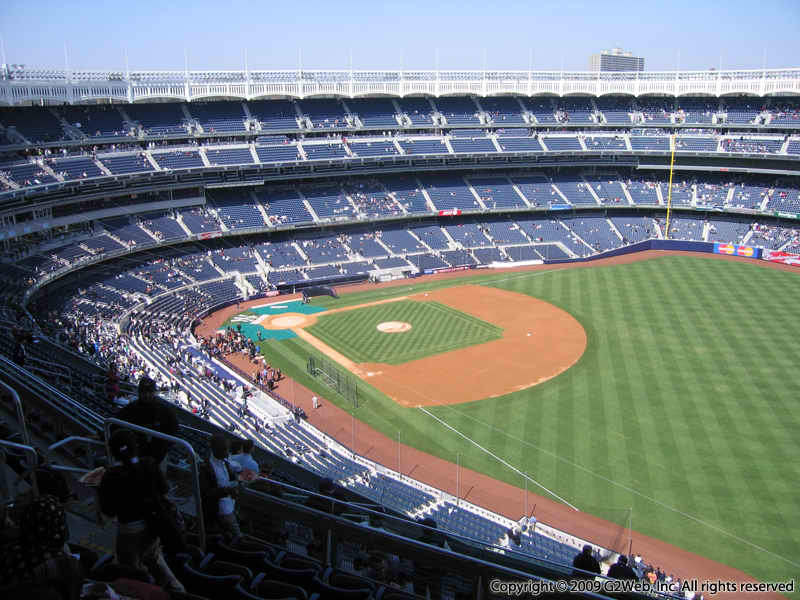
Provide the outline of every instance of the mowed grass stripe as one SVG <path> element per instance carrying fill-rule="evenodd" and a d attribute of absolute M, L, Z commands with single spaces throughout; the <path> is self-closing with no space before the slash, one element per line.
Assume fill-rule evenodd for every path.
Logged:
<path fill-rule="evenodd" d="M 676 512 L 680 511 L 761 546 L 796 563 L 800 552 L 800 499 L 795 486 L 800 477 L 800 410 L 800 376 L 795 369 L 800 324 L 789 304 L 800 295 L 800 275 L 745 263 L 679 256 L 668 256 L 632 264 L 513 275 L 484 274 L 467 280 L 534 296 L 568 311 L 584 325 L 589 341 L 585 355 L 570 370 L 534 388 L 494 399 L 451 407 L 433 407 L 432 412 L 554 491 L 586 510 L 620 523 L 631 506 L 636 530 L 739 568 L 765 581 L 781 581 L 797 575 L 796 567 Z M 522 479 L 418 411 L 403 409 L 370 393 L 356 414 L 394 439 L 401 427 L 403 441 L 452 461 L 460 453 L 462 464 L 523 488 Z M 387 297 L 387 287 L 360 294 L 356 304 Z M 464 284 L 465 278 L 435 282 L 437 288 Z M 402 285 L 392 293 L 405 296 L 420 289 Z M 573 475 L 565 468 L 561 450 L 571 456 Z M 277 346 L 273 362 L 280 365 L 282 350 Z"/>
<path fill-rule="evenodd" d="M 436 302 L 420 302 L 409 300 L 394 302 L 329 314 L 319 314 L 317 323 L 306 330 L 313 335 L 355 362 L 364 362 L 399 364 L 424 357 L 502 338 L 502 328 L 496 326 Z M 390 321 L 409 323 L 412 327 L 408 332 L 390 334 L 378 331 L 377 326 L 381 323 Z"/>

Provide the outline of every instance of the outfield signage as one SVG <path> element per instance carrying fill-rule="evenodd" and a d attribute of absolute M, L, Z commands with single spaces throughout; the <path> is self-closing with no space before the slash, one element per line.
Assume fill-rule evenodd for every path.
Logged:
<path fill-rule="evenodd" d="M 425 269 L 424 274 L 446 273 L 451 272 L 463 271 L 472 269 L 474 266 L 468 266 L 464 266 L 448 267 L 436 269 Z"/>
<path fill-rule="evenodd" d="M 765 250 L 761 253 L 763 259 L 771 262 L 795 266 L 800 266 L 800 256 L 798 255 L 780 251 L 770 250 Z"/>
<path fill-rule="evenodd" d="M 457 209 L 453 208 L 455 209 L 441 210 L 439 211 L 438 215 L 441 216 L 458 216 L 462 214 L 462 210 L 461 209 Z"/>
<path fill-rule="evenodd" d="M 760 258 L 760 249 L 748 246 L 724 243 L 714 243 L 713 253 L 753 258 Z"/>
<path fill-rule="evenodd" d="M 800 219 L 800 214 L 796 213 L 791 213 L 779 211 L 775 211 L 774 216 L 793 219 Z"/>

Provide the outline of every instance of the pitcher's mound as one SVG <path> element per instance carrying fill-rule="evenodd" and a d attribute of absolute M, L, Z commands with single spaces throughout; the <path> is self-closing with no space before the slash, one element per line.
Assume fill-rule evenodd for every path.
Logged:
<path fill-rule="evenodd" d="M 399 333 L 408 331 L 412 328 L 411 324 L 404 322 L 392 321 L 387 322 L 383 322 L 377 325 L 377 329 L 382 332 L 387 333 Z"/>

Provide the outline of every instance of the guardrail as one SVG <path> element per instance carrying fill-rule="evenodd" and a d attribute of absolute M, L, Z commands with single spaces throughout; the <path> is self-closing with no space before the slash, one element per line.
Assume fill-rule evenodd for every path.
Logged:
<path fill-rule="evenodd" d="M 109 444 L 112 426 L 127 429 L 169 442 L 184 449 L 191 459 L 191 467 L 192 487 L 198 524 L 199 546 L 205 550 L 206 533 L 202 507 L 202 500 L 199 479 L 199 458 L 190 443 L 183 439 L 114 418 L 108 418 L 103 421 L 104 439 L 109 465 L 113 460 Z"/>

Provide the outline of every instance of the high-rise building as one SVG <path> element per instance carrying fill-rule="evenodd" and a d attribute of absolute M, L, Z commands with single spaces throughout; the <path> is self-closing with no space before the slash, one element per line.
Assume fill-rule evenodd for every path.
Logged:
<path fill-rule="evenodd" d="M 593 71 L 644 71 L 644 58 L 633 56 L 631 52 L 626 52 L 619 48 L 615 48 L 591 55 L 590 69 Z"/>

